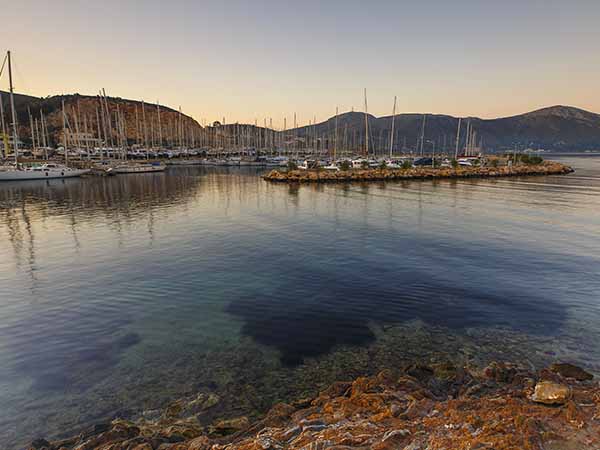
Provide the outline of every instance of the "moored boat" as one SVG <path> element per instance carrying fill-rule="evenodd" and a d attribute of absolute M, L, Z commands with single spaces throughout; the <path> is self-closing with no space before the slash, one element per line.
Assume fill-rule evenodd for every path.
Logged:
<path fill-rule="evenodd" d="M 154 162 L 150 163 L 130 163 L 124 164 L 114 167 L 113 172 L 118 174 L 141 173 L 147 173 L 162 172 L 166 170 L 166 165 L 158 162 Z"/>
<path fill-rule="evenodd" d="M 51 163 L 44 164 L 26 167 L 24 166 L 6 166 L 0 167 L 0 181 L 10 181 L 27 180 L 46 179 L 67 178 L 78 177 L 89 172 L 89 169 L 80 169 L 68 167 L 64 165 Z"/>

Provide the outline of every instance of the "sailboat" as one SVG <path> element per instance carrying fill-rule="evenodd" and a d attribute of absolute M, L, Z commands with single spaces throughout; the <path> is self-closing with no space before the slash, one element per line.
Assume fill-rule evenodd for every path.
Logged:
<path fill-rule="evenodd" d="M 394 100 L 392 118 L 391 130 L 390 135 L 389 158 L 386 162 L 386 167 L 390 169 L 397 169 L 402 167 L 398 162 L 393 159 L 393 152 L 394 140 L 395 126 L 396 108 L 397 98 L 395 95 Z"/>
<path fill-rule="evenodd" d="M 112 173 L 118 174 L 145 173 L 162 172 L 166 170 L 166 165 L 158 161 L 133 162 L 127 159 L 128 155 L 126 150 L 127 142 L 125 134 L 125 118 L 119 114 L 119 110 L 117 116 L 119 121 L 118 128 L 119 131 L 122 150 L 122 154 L 125 160 L 115 165 L 112 169 Z M 154 147 L 153 138 L 154 135 L 153 122 L 150 123 L 150 138 L 152 141 L 152 145 L 149 141 L 148 130 L 146 124 L 145 104 L 142 99 L 142 122 L 145 152 L 146 159 L 148 159 L 148 147 Z"/>
<path fill-rule="evenodd" d="M 339 112 L 337 107 L 336 106 L 335 125 L 334 148 L 333 157 L 332 162 L 324 167 L 324 169 L 328 170 L 339 171 L 340 169 L 336 162 L 337 158 L 337 145 L 338 123 L 338 118 Z"/>
<path fill-rule="evenodd" d="M 14 99 L 14 89 L 12 76 L 11 53 L 9 50 L 6 56 L 8 64 L 9 82 L 10 104 L 12 123 L 12 131 L 14 158 L 14 165 L 0 166 L 0 181 L 10 181 L 63 178 L 77 177 L 90 171 L 86 169 L 81 169 L 71 168 L 65 165 L 53 163 L 47 163 L 39 165 L 29 166 L 24 166 L 18 163 L 18 155 L 19 151 L 18 146 L 19 142 L 18 138 L 16 113 Z M 65 159 L 68 153 L 65 150 Z"/>

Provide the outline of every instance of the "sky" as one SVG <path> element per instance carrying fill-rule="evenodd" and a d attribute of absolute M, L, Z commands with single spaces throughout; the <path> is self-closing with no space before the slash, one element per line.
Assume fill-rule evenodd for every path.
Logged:
<path fill-rule="evenodd" d="M 363 90 L 367 88 L 369 112 L 378 116 L 391 114 L 394 95 L 398 98 L 397 112 L 435 113 L 490 118 L 517 114 L 558 103 L 600 112 L 600 26 L 600 1 L 596 0 L 452 0 L 304 0 L 220 0 L 138 0 L 78 0 L 0 0 L 0 51 L 13 50 L 16 91 L 38 96 L 77 92 L 94 95 L 103 87 L 109 95 L 155 102 L 178 108 L 203 123 L 224 118 L 227 123 L 273 120 L 274 126 L 291 125 L 296 112 L 298 124 L 324 120 L 339 111 L 364 110 Z M 0 85 L 5 90 L 7 82 L 3 75 Z"/>

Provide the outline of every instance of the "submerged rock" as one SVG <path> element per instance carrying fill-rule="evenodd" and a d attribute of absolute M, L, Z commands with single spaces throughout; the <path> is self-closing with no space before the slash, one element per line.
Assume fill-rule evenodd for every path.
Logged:
<path fill-rule="evenodd" d="M 484 370 L 484 375 L 488 378 L 493 380 L 497 382 L 501 382 L 508 383 L 512 382 L 514 378 L 517 373 L 517 370 L 515 366 L 501 362 L 491 362 Z"/>
<path fill-rule="evenodd" d="M 46 440 L 41 438 L 33 441 L 31 445 L 31 448 L 36 449 L 48 448 L 50 447 L 50 443 Z"/>
<path fill-rule="evenodd" d="M 572 378 L 579 381 L 585 381 L 592 380 L 594 375 L 577 366 L 567 363 L 557 363 L 550 366 L 549 370 L 562 376 L 566 378 Z"/>
<path fill-rule="evenodd" d="M 247 429 L 250 425 L 250 421 L 246 416 L 236 418 L 223 420 L 217 422 L 209 428 L 209 434 L 214 435 L 219 435 L 223 436 L 235 433 Z"/>
<path fill-rule="evenodd" d="M 534 402 L 550 405 L 560 405 L 566 403 L 569 399 L 571 395 L 571 390 L 568 386 L 548 381 L 542 381 L 536 384 L 534 393 L 531 398 Z"/>

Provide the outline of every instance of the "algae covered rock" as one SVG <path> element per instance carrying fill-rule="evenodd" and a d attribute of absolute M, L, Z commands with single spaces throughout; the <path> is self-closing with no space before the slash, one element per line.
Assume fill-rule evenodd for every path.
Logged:
<path fill-rule="evenodd" d="M 245 416 L 236 418 L 223 420 L 217 422 L 209 428 L 209 433 L 213 435 L 219 435 L 224 436 L 238 432 L 248 428 L 250 425 L 250 420 Z"/>
<path fill-rule="evenodd" d="M 565 378 L 570 378 L 574 379 L 578 381 L 588 381 L 594 379 L 592 374 L 577 366 L 567 363 L 556 363 L 550 366 L 549 370 L 560 375 Z"/>

